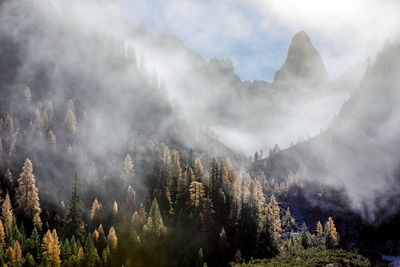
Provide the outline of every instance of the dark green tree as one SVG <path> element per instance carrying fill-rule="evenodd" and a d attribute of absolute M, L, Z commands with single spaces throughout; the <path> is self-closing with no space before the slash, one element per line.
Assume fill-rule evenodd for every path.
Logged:
<path fill-rule="evenodd" d="M 82 208 L 80 194 L 78 188 L 78 179 L 77 175 L 75 175 L 73 191 L 71 195 L 71 198 L 68 204 L 68 211 L 64 220 L 63 234 L 64 238 L 70 238 L 74 236 L 79 240 L 82 240 L 83 234 L 84 223 L 82 219 Z"/>

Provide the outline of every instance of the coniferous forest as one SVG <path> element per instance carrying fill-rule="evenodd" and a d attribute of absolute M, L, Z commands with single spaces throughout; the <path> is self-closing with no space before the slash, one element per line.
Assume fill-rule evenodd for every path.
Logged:
<path fill-rule="evenodd" d="M 0 266 L 7 266 L 350 266 L 384 266 L 398 259 L 400 248 L 400 208 L 398 186 L 400 155 L 396 147 L 400 141 L 398 128 L 400 43 L 394 42 L 386 45 L 365 68 L 358 82 L 330 81 L 319 53 L 305 31 L 295 34 L 291 41 L 285 63 L 276 73 L 273 83 L 243 81 L 235 74 L 231 60 L 214 58 L 208 62 L 174 36 L 150 34 L 143 25 L 132 25 L 119 14 L 117 2 L 86 0 L 0 0 Z M 276 127 L 275 120 L 282 119 L 286 127 L 290 126 L 289 111 L 318 100 L 338 97 L 348 93 L 346 101 L 336 109 L 337 114 L 327 127 L 311 137 L 291 132 L 298 140 L 288 146 L 276 144 L 247 153 L 252 148 L 239 138 L 240 150 L 229 145 L 229 136 L 218 135 L 212 126 L 253 128 L 265 120 L 267 127 Z M 91 15 L 83 16 L 80 11 L 88 11 Z"/>

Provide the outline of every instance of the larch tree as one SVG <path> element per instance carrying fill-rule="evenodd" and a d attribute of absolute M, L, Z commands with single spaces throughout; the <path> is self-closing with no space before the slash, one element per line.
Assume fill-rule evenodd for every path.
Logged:
<path fill-rule="evenodd" d="M 134 166 L 131 158 L 129 154 L 128 152 L 124 160 L 124 164 L 123 171 L 121 175 L 122 178 L 126 180 L 127 180 L 131 179 L 134 171 Z"/>
<path fill-rule="evenodd" d="M 76 132 L 77 128 L 77 124 L 75 112 L 75 107 L 72 100 L 70 100 L 68 104 L 67 111 L 65 118 L 63 123 L 65 128 L 68 133 L 74 135 Z"/>
<path fill-rule="evenodd" d="M 12 246 L 9 246 L 6 250 L 4 255 L 5 259 L 9 261 L 11 264 L 11 266 L 15 266 L 16 264 L 16 257 L 14 249 Z"/>
<path fill-rule="evenodd" d="M 60 266 L 61 262 L 60 255 L 60 248 L 59 241 L 56 230 L 54 229 L 51 233 L 49 229 L 46 234 L 43 238 L 42 245 L 42 253 L 47 257 L 49 264 L 49 266 L 56 267 Z"/>
<path fill-rule="evenodd" d="M 83 214 L 80 195 L 78 187 L 78 178 L 75 174 L 74 185 L 73 190 L 68 205 L 68 210 L 66 216 L 64 220 L 64 224 L 63 233 L 65 237 L 70 238 L 74 236 L 80 240 L 82 239 L 83 233 L 84 223 L 82 219 L 82 212 Z"/>
<path fill-rule="evenodd" d="M 118 205 L 116 201 L 114 201 L 113 206 L 113 211 L 112 213 L 114 221 L 117 217 L 119 212 Z"/>
<path fill-rule="evenodd" d="M 5 233 L 3 224 L 1 220 L 0 221 L 0 248 L 5 245 Z"/>
<path fill-rule="evenodd" d="M 90 217 L 92 221 L 97 220 L 99 219 L 101 210 L 102 209 L 102 205 L 97 199 L 96 197 L 93 202 L 91 212 Z"/>
<path fill-rule="evenodd" d="M 15 266 L 21 266 L 23 262 L 22 251 L 20 244 L 18 240 L 16 240 L 13 247 L 14 252 L 15 256 Z"/>
<path fill-rule="evenodd" d="M 270 229 L 269 228 L 272 237 L 276 240 L 278 240 L 281 236 L 281 226 L 280 213 L 280 209 L 274 195 L 272 195 L 269 203 L 266 208 L 266 219 Z"/>
<path fill-rule="evenodd" d="M 203 165 L 200 159 L 199 158 L 195 160 L 194 165 L 194 173 L 195 177 L 198 182 L 202 182 L 203 181 L 204 173 Z"/>
<path fill-rule="evenodd" d="M 190 200 L 191 206 L 196 208 L 200 207 L 205 196 L 205 194 L 204 187 L 202 182 L 193 181 L 190 185 L 189 191 L 190 193 Z"/>
<path fill-rule="evenodd" d="M 114 227 L 112 226 L 109 231 L 109 233 L 107 237 L 107 241 L 108 245 L 109 246 L 111 250 L 115 250 L 118 244 L 118 240 Z"/>
<path fill-rule="evenodd" d="M 13 220 L 13 213 L 10 198 L 8 192 L 7 193 L 5 199 L 2 206 L 2 216 L 7 227 L 11 228 Z"/>
<path fill-rule="evenodd" d="M 338 246 L 339 241 L 339 237 L 333 220 L 330 216 L 325 224 L 325 232 L 326 244 L 328 248 L 333 248 Z"/>
<path fill-rule="evenodd" d="M 48 132 L 48 137 L 51 147 L 53 151 L 53 153 L 56 149 L 56 136 L 51 129 Z"/>
<path fill-rule="evenodd" d="M 319 237 L 323 236 L 324 233 L 323 228 L 323 227 L 320 221 L 318 221 L 316 225 L 316 236 Z"/>
<path fill-rule="evenodd" d="M 33 225 L 40 230 L 42 229 L 42 225 L 43 225 L 40 217 L 40 213 L 36 213 L 33 218 Z"/>
<path fill-rule="evenodd" d="M 22 169 L 24 171 L 20 175 L 18 182 L 18 186 L 16 189 L 16 204 L 17 206 L 16 211 L 22 214 L 26 218 L 33 219 L 36 214 L 40 214 L 41 210 L 39 202 L 39 196 L 34 175 L 33 174 L 33 168 L 32 163 L 29 158 L 27 158 Z"/>

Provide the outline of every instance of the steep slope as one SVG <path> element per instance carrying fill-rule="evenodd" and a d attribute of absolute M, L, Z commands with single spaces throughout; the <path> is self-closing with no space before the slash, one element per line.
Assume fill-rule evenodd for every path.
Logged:
<path fill-rule="evenodd" d="M 345 104 L 337 118 L 328 130 L 306 142 L 294 146 L 265 160 L 264 169 L 268 176 L 284 179 L 291 172 L 295 172 L 304 167 L 308 170 L 305 176 L 312 181 L 324 182 L 337 188 L 342 188 L 349 198 L 351 206 L 370 221 L 379 220 L 387 218 L 400 207 L 398 202 L 393 202 L 392 210 L 386 210 L 384 215 L 377 216 L 387 205 L 388 201 L 396 198 L 399 193 L 396 189 L 399 185 L 399 174 L 400 154 L 397 148 L 400 143 L 400 119 L 398 115 L 400 103 L 400 65 L 397 59 L 400 52 L 400 42 L 385 47 L 367 71 L 359 88 Z"/>

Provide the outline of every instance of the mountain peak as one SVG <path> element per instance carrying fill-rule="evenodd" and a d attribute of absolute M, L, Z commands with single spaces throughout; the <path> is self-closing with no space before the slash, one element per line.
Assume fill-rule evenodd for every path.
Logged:
<path fill-rule="evenodd" d="M 319 84 L 327 81 L 327 73 L 321 57 L 319 53 L 314 46 L 306 32 L 300 31 L 294 35 L 288 50 L 288 54 L 284 64 L 275 74 L 274 80 L 274 84 L 290 84 L 294 83 L 311 84 Z"/>

